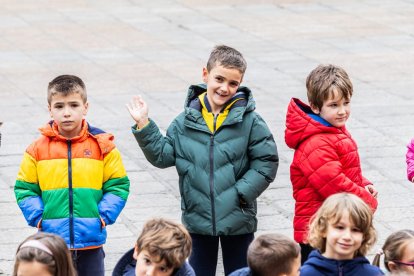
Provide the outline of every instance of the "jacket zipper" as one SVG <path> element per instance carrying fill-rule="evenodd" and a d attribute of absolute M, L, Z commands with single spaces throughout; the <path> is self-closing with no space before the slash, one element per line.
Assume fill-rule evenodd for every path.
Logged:
<path fill-rule="evenodd" d="M 74 249 L 74 233 L 73 212 L 73 198 L 72 177 L 72 165 L 71 140 L 67 140 L 68 150 L 68 179 L 69 199 L 69 223 L 70 247 Z"/>
<path fill-rule="evenodd" d="M 214 136 L 216 129 L 216 123 L 217 115 L 214 115 L 213 128 L 213 132 L 210 137 L 211 137 L 210 142 L 210 198 L 211 204 L 212 220 L 212 224 L 213 236 L 217 235 L 216 234 L 216 222 L 215 213 L 214 192 Z"/>

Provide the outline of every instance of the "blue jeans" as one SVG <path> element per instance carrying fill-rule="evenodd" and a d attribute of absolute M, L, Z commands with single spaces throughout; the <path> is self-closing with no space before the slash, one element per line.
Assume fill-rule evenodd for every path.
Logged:
<path fill-rule="evenodd" d="M 85 250 L 71 250 L 73 262 L 79 276 L 105 276 L 104 263 L 105 254 L 102 247 L 98 248 Z"/>
<path fill-rule="evenodd" d="M 226 236 L 214 236 L 194 234 L 190 234 L 192 238 L 192 252 L 189 261 L 197 276 L 215 276 L 216 274 L 219 240 L 220 242 L 222 251 L 223 263 L 225 274 L 225 276 L 236 270 L 247 266 L 247 251 L 248 247 L 254 238 L 254 233 L 249 234 Z"/>

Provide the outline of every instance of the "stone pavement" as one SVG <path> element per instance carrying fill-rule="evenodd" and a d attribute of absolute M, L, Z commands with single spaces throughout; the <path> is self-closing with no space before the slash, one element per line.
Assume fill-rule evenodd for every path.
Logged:
<path fill-rule="evenodd" d="M 128 128 L 133 123 L 124 106 L 134 94 L 141 94 L 149 102 L 151 118 L 164 130 L 182 109 L 188 84 L 201 82 L 201 71 L 213 46 L 217 44 L 226 44 L 238 48 L 245 56 L 249 65 L 243 83 L 252 89 L 257 103 L 257 110 L 267 121 L 277 141 L 281 162 L 276 180 L 259 199 L 259 233 L 276 232 L 292 235 L 293 203 L 289 178 L 289 166 L 293 153 L 284 143 L 284 125 L 286 106 L 293 95 L 306 101 L 304 81 L 310 70 L 321 63 L 333 63 L 343 66 L 351 76 L 355 90 L 352 113 L 348 128 L 358 143 L 364 174 L 374 182 L 379 192 L 379 206 L 376 216 L 376 227 L 380 233 L 376 249 L 392 231 L 403 228 L 414 228 L 414 185 L 405 179 L 405 146 L 414 135 L 414 2 L 401 0 L 364 1 L 258 0 L 215 0 L 207 1 L 185 0 L 168 1 L 110 0 L 95 1 L 67 0 L 56 1 L 2 0 L 0 12 L 0 121 L 4 122 L 1 131 L 3 136 L 0 154 L 0 274 L 10 275 L 12 269 L 14 254 L 18 243 L 36 230 L 29 228 L 15 202 L 13 186 L 24 149 L 38 135 L 37 128 L 49 120 L 46 98 L 47 83 L 59 74 L 75 74 L 83 78 L 87 86 L 90 105 L 88 121 L 114 134 L 132 184 L 128 203 L 115 225 L 108 227 L 108 240 L 105 249 L 108 275 L 123 252 L 132 247 L 144 222 L 155 215 L 179 220 L 180 214 L 177 175 L 174 168 L 161 170 L 153 167 L 145 160 Z M 220 266 L 218 275 L 223 274 Z"/>

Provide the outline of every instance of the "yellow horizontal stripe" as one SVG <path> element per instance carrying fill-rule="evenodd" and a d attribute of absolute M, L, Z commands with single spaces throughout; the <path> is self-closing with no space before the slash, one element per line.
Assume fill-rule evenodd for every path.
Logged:
<path fill-rule="evenodd" d="M 38 183 L 37 171 L 36 166 L 36 160 L 30 155 L 26 152 L 25 152 L 23 156 L 23 157 L 17 177 L 17 180 L 20 180 L 25 182 L 34 183 Z"/>
<path fill-rule="evenodd" d="M 98 190 L 102 189 L 103 179 L 103 164 L 102 160 L 91 159 L 87 158 L 78 158 L 72 160 L 72 165 L 73 181 L 72 188 L 89 188 Z"/>
<path fill-rule="evenodd" d="M 72 160 L 72 188 L 84 188 L 101 189 L 103 181 L 103 165 L 102 161 L 86 158 L 76 158 Z M 52 160 L 44 160 L 38 162 L 38 170 L 39 184 L 42 190 L 49 190 L 63 188 L 68 188 L 68 159 L 54 159 Z"/>
<path fill-rule="evenodd" d="M 105 156 L 104 161 L 104 167 L 105 165 L 104 173 L 103 182 L 105 182 L 113 178 L 120 178 L 126 176 L 126 172 L 122 162 L 122 159 L 119 150 L 115 147 L 110 153 Z"/>
<path fill-rule="evenodd" d="M 39 183 L 41 190 L 48 190 L 55 189 L 64 188 L 68 187 L 68 172 L 67 159 L 54 159 L 50 160 L 43 160 L 38 162 L 38 173 Z"/>

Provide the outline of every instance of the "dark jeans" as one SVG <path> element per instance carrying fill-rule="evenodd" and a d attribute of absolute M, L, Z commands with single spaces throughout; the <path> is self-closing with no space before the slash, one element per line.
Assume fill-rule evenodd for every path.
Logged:
<path fill-rule="evenodd" d="M 191 234 L 192 240 L 192 252 L 189 261 L 197 276 L 215 276 L 217 263 L 219 242 L 220 241 L 222 252 L 224 270 L 226 275 L 240 268 L 247 266 L 247 251 L 248 247 L 254 238 L 254 233 L 249 234 L 226 236 L 211 236 L 207 235 Z"/>
<path fill-rule="evenodd" d="M 72 255 L 73 262 L 79 276 L 105 276 L 104 263 L 105 254 L 102 247 L 98 248 L 85 250 L 75 250 L 71 251 Z"/>
<path fill-rule="evenodd" d="M 303 265 L 306 260 L 307 260 L 309 255 L 314 248 L 312 247 L 308 244 L 299 243 L 299 244 L 301 248 L 301 264 Z"/>

